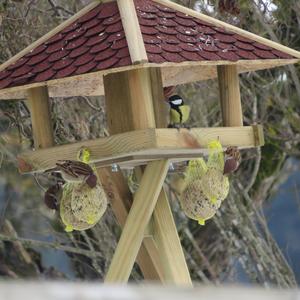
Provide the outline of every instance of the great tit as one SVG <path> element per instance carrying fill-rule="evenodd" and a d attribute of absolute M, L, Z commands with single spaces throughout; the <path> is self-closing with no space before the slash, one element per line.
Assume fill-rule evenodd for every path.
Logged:
<path fill-rule="evenodd" d="M 170 106 L 170 122 L 169 127 L 183 127 L 185 122 L 189 119 L 190 113 L 190 106 L 184 104 L 184 102 L 182 98 L 178 95 L 174 95 L 170 97 L 169 96 L 168 102 Z"/>

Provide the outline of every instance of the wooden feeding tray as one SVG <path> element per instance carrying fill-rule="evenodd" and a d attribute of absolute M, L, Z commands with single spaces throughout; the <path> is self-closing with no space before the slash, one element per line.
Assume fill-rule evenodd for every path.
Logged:
<path fill-rule="evenodd" d="M 165 158 L 175 162 L 179 160 L 186 160 L 200 156 L 206 153 L 206 147 L 209 141 L 218 139 L 224 147 L 237 146 L 242 149 L 262 146 L 264 142 L 262 126 L 258 125 L 253 126 L 235 127 L 202 128 L 182 129 L 150 129 L 133 131 L 102 138 L 71 144 L 64 145 L 22 153 L 18 158 L 19 164 L 19 168 L 22 173 L 36 173 L 45 171 L 46 169 L 53 168 L 58 160 L 76 160 L 79 151 L 83 148 L 89 149 L 91 154 L 91 161 L 99 167 L 107 166 L 113 164 L 118 164 L 124 168 L 130 168 L 139 165 L 147 164 L 150 161 Z"/>

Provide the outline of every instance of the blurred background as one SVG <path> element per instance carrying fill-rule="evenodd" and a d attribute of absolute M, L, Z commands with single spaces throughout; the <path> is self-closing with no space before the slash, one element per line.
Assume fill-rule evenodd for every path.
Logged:
<path fill-rule="evenodd" d="M 175 191 L 167 183 L 167 189 L 193 281 L 216 284 L 229 283 L 283 287 L 295 287 L 300 281 L 300 242 L 298 230 L 300 223 L 300 74 L 299 65 L 295 65 L 241 75 L 241 90 L 245 125 L 259 123 L 264 126 L 266 145 L 261 149 L 242 151 L 243 162 L 239 170 L 231 179 L 230 195 L 214 218 L 204 227 L 186 218 L 180 209 Z M 19 279 L 57 279 L 80 280 L 103 279 L 120 234 L 120 229 L 110 209 L 95 227 L 85 232 L 65 233 L 57 215 L 48 209 L 43 202 L 43 194 L 51 183 L 45 176 L 20 176 L 16 166 L 16 156 L 20 150 L 29 149 L 33 145 L 29 111 L 26 103 L 22 101 L 0 101 L 0 278 Z M 300 51 L 300 2 L 295 0 L 183 0 L 176 2 L 293 48 Z M 0 0 L 0 62 L 2 63 L 91 2 L 87 0 Z M 53 116 L 56 143 L 61 144 L 100 137 L 106 134 L 104 98 L 100 97 L 61 98 L 52 99 L 51 106 Z M 177 91 L 192 107 L 192 114 L 189 126 L 206 127 L 221 126 L 221 121 L 217 79 L 177 87 Z M 140 270 L 136 265 L 130 280 L 135 281 L 142 279 Z"/>

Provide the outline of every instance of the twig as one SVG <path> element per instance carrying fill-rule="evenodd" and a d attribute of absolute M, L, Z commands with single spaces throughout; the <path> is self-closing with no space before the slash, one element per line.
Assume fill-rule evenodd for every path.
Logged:
<path fill-rule="evenodd" d="M 41 247 L 50 248 L 76 254 L 83 255 L 89 257 L 99 257 L 103 258 L 103 256 L 101 253 L 94 251 L 87 250 L 74 248 L 75 247 L 65 246 L 60 244 L 56 242 L 54 243 L 37 240 L 21 238 L 19 237 L 12 237 L 1 234 L 0 235 L 0 240 L 4 241 L 13 242 L 17 241 L 21 243 L 26 247 Z"/>

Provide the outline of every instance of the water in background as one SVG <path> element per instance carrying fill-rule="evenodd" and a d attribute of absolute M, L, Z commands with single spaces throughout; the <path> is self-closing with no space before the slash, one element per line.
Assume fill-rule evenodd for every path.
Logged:
<path fill-rule="evenodd" d="M 300 204 L 300 160 L 293 159 L 291 158 L 287 163 L 292 172 L 287 179 L 279 188 L 275 195 L 272 196 L 265 206 L 264 210 L 268 223 L 270 231 L 283 252 L 285 257 L 291 266 L 295 273 L 298 283 L 300 283 Z"/>

